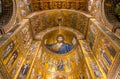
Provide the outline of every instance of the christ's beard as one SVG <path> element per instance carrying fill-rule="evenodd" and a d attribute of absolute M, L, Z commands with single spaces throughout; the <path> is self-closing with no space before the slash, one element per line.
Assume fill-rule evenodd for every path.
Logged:
<path fill-rule="evenodd" d="M 63 43 L 63 41 L 57 41 L 57 43 Z"/>

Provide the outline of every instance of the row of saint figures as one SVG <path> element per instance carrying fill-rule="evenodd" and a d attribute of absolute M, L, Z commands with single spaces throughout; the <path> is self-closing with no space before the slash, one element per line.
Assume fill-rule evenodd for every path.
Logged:
<path fill-rule="evenodd" d="M 80 72 L 82 72 L 84 68 L 84 63 L 83 63 L 81 58 L 79 56 L 79 52 L 73 52 L 72 54 L 68 54 L 68 57 L 59 58 L 55 58 L 55 55 L 51 55 L 46 53 L 47 52 L 42 53 L 42 49 L 44 48 L 41 47 L 37 55 L 38 56 L 35 61 L 32 70 L 31 68 L 31 72 L 29 76 L 29 79 L 60 79 L 58 78 L 62 79 L 60 78 L 65 79 L 84 79 L 84 74 Z M 26 62 L 22 67 L 20 73 L 18 77 L 18 79 L 26 79 L 29 71 L 30 71 L 30 66 L 31 66 L 30 62 Z"/>
<path fill-rule="evenodd" d="M 40 63 L 42 67 L 43 68 L 48 71 L 52 72 L 61 71 L 70 72 L 77 68 L 79 66 L 80 62 L 80 57 L 79 59 L 78 55 L 75 54 L 74 56 L 70 56 L 65 58 L 59 57 L 61 58 L 55 58 L 51 56 L 48 55 L 48 57 L 46 53 L 43 53 L 42 57 L 40 61 L 42 61 Z"/>

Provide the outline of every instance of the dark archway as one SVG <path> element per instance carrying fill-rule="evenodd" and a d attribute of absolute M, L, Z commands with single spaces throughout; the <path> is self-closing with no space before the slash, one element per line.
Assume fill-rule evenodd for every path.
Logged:
<path fill-rule="evenodd" d="M 112 30 L 116 29 L 116 28 L 120 27 L 120 0 L 105 0 L 104 3 L 104 9 L 105 15 L 108 21 L 113 25 L 113 29 Z M 113 32 L 114 32 L 114 31 L 113 30 Z"/>
<path fill-rule="evenodd" d="M 1 11 L 0 9 L 1 12 L 0 13 L 0 27 L 1 27 L 7 24 L 11 18 L 13 13 L 13 1 L 11 0 L 0 0 L 1 4 L 0 5 L 1 9 L 0 7 Z"/>
<path fill-rule="evenodd" d="M 0 0 L 0 16 L 2 13 L 2 1 Z"/>

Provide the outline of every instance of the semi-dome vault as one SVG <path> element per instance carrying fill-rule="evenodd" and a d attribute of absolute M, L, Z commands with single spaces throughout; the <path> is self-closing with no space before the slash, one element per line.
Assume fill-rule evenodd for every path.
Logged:
<path fill-rule="evenodd" d="M 0 0 L 0 79 L 119 79 L 120 77 L 119 72 L 120 74 L 120 25 L 120 16 L 119 12 L 120 12 L 120 0 Z"/>

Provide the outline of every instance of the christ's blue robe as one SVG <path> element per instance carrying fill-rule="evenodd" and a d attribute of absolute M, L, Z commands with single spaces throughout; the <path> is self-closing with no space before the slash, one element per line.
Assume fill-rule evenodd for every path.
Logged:
<path fill-rule="evenodd" d="M 63 54 L 70 51 L 71 49 L 72 51 L 73 46 L 67 43 L 63 43 L 61 47 L 60 47 L 58 51 L 55 52 L 58 54 Z M 54 44 L 50 44 L 49 46 L 51 47 L 55 45 L 56 45 L 56 43 Z M 53 49 L 53 51 L 54 51 L 54 50 Z"/>

